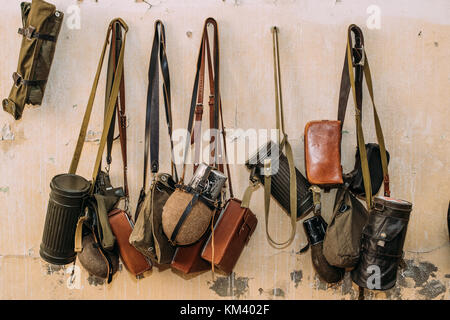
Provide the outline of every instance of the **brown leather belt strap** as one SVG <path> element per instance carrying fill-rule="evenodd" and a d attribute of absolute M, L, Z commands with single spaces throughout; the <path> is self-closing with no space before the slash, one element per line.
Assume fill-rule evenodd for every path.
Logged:
<path fill-rule="evenodd" d="M 122 76 L 120 80 L 118 99 L 116 101 L 115 108 L 117 111 L 117 116 L 120 142 L 123 165 L 124 191 L 125 193 L 127 205 L 129 196 L 127 176 L 127 156 L 126 133 L 126 118 L 125 95 L 124 74 L 122 71 Z M 119 22 L 115 22 L 112 26 L 112 37 L 108 62 L 107 77 L 107 82 L 105 96 L 105 117 L 106 115 L 107 109 L 113 83 L 115 76 L 115 71 L 118 61 L 122 44 L 122 33 Z M 107 152 L 106 156 L 107 170 L 108 172 L 112 161 L 112 157 L 111 155 L 114 136 L 116 116 L 113 114 L 108 133 L 106 146 Z"/>
<path fill-rule="evenodd" d="M 96 93 L 107 46 L 109 42 L 109 37 L 111 33 L 113 24 L 118 21 L 125 31 L 125 32 L 117 66 L 115 72 L 115 76 L 104 122 L 104 126 L 101 137 L 93 172 L 90 192 L 92 195 L 99 170 L 100 164 L 113 114 L 114 114 L 116 102 L 119 92 L 120 81 L 122 78 L 123 69 L 124 51 L 126 39 L 126 34 L 128 31 L 128 27 L 124 21 L 120 18 L 113 19 L 109 25 L 96 73 L 81 127 L 76 147 L 68 173 L 75 174 L 76 172 L 83 147 L 90 118 Z"/>
<path fill-rule="evenodd" d="M 205 67 L 205 59 L 207 59 L 210 91 L 209 101 L 210 119 L 210 129 L 216 129 L 217 133 L 220 125 L 222 127 L 223 147 L 223 153 L 220 139 L 212 135 L 210 142 L 211 149 L 210 156 L 210 165 L 215 166 L 222 172 L 224 172 L 223 161 L 226 161 L 228 181 L 230 192 L 230 196 L 233 197 L 233 192 L 230 171 L 226 151 L 226 146 L 225 129 L 223 123 L 221 97 L 220 99 L 219 70 L 219 52 L 218 29 L 217 23 L 212 17 L 205 20 L 197 63 L 197 68 L 192 97 L 188 125 L 188 136 L 186 140 L 186 146 L 184 155 L 183 170 L 180 183 L 182 183 L 185 175 L 187 154 L 189 149 L 189 143 L 194 145 L 194 151 L 195 161 L 194 170 L 196 169 L 196 165 L 199 158 L 200 146 L 193 142 L 201 140 L 201 124 L 203 109 L 204 81 Z M 210 43 L 208 35 L 208 25 L 213 25 L 213 51 L 211 55 Z M 196 120 L 194 129 L 194 115 Z"/>
<path fill-rule="evenodd" d="M 116 108 L 117 112 L 119 133 L 123 166 L 124 189 L 126 198 L 129 199 L 129 194 L 127 176 L 127 171 L 128 167 L 127 162 L 127 141 L 126 128 L 127 124 L 126 119 L 125 89 L 124 74 L 123 71 L 122 74 L 119 86 L 119 94 L 118 98 L 116 102 Z M 117 32 L 117 41 L 120 46 L 116 46 L 115 50 L 114 61 L 114 66 L 117 66 L 118 60 L 120 55 L 120 51 L 122 46 L 122 32 L 119 23 L 116 22 L 115 24 Z M 114 73 L 114 77 L 116 76 Z"/>

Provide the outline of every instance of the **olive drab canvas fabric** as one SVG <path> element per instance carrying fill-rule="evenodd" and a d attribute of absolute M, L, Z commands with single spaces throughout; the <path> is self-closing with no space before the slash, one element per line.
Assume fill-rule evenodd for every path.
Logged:
<path fill-rule="evenodd" d="M 13 85 L 8 98 L 2 101 L 3 109 L 10 114 L 17 120 L 21 118 L 24 110 L 25 104 L 41 105 L 44 94 L 51 65 L 53 60 L 56 44 L 63 20 L 63 12 L 56 10 L 56 6 L 41 0 L 33 0 L 32 3 L 26 2 L 21 2 L 22 26 L 18 31 L 22 39 L 18 62 L 17 71 L 13 73 Z"/>
<path fill-rule="evenodd" d="M 358 262 L 360 254 L 360 243 L 362 231 L 368 220 L 368 213 L 364 206 L 348 188 L 348 183 L 338 189 L 335 200 L 332 218 L 326 232 L 323 244 L 323 253 L 328 263 L 334 266 L 344 268 L 353 268 Z"/>

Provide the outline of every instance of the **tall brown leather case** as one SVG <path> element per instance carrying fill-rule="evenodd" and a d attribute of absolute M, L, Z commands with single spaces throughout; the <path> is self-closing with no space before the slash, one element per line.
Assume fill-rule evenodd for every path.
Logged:
<path fill-rule="evenodd" d="M 248 242 L 256 227 L 257 223 L 257 218 L 250 209 L 241 207 L 241 201 L 234 198 L 228 201 L 219 218 L 214 228 L 214 266 L 227 274 L 231 273 L 244 248 Z M 202 258 L 212 263 L 212 237 L 210 236 L 202 252 Z"/>
<path fill-rule="evenodd" d="M 331 186 L 338 185 L 343 183 L 340 146 L 341 144 L 341 121 L 337 120 L 323 120 L 308 122 L 305 127 L 305 135 L 304 139 L 305 145 L 305 163 L 307 178 L 311 184 L 322 186 Z"/>
<path fill-rule="evenodd" d="M 128 241 L 133 229 L 132 224 L 127 215 L 123 210 L 116 208 L 108 213 L 109 221 L 112 231 L 116 239 L 119 249 L 120 256 L 127 270 L 136 276 L 144 273 L 144 272 L 152 269 L 151 263 L 136 249 Z"/>

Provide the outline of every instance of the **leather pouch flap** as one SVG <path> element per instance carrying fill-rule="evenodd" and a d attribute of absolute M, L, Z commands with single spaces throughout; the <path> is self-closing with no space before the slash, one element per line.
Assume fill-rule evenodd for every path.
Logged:
<path fill-rule="evenodd" d="M 320 185 L 335 185 L 343 183 L 340 149 L 341 139 L 341 121 L 320 120 L 322 121 L 310 121 L 305 127 L 305 162 L 307 177 L 310 183 Z"/>
<path fill-rule="evenodd" d="M 370 217 L 373 219 L 369 219 L 369 222 L 364 229 L 363 233 L 373 239 L 378 240 L 389 242 L 395 239 L 402 231 L 407 225 L 407 221 L 401 219 L 397 219 L 392 217 L 378 215 L 377 217 Z"/>
<path fill-rule="evenodd" d="M 239 231 L 238 235 L 241 236 L 246 233 L 246 239 L 245 244 L 247 244 L 250 239 L 251 235 L 252 235 L 256 228 L 257 223 L 257 219 L 256 217 L 250 209 L 246 208 L 245 213 L 243 220 L 243 222 Z"/>

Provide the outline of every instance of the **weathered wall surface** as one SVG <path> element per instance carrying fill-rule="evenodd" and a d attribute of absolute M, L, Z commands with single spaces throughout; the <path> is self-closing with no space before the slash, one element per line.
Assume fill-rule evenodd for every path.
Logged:
<path fill-rule="evenodd" d="M 275 127 L 271 26 L 278 25 L 280 29 L 280 48 L 286 127 L 294 149 L 296 165 L 304 173 L 302 131 L 307 121 L 336 118 L 339 82 L 344 58 L 347 25 L 355 23 L 362 27 L 374 79 L 374 90 L 390 156 L 391 188 L 395 197 L 412 201 L 413 208 L 405 246 L 406 269 L 401 272 L 396 287 L 386 292 L 368 292 L 368 299 L 448 299 L 450 283 L 450 250 L 446 219 L 449 196 L 450 164 L 449 133 L 450 105 L 450 3 L 446 0 L 421 1 L 335 0 L 210 0 L 170 1 L 150 0 L 144 2 L 129 0 L 53 0 L 58 8 L 66 12 L 66 23 L 74 16 L 67 11 L 71 5 L 79 5 L 82 28 L 71 30 L 65 22 L 62 28 L 42 107 L 25 109 L 23 120 L 14 121 L 8 113 L 0 113 L 0 298 L 7 299 L 267 299 L 354 299 L 358 292 L 348 275 L 341 284 L 329 288 L 315 277 L 309 254 L 301 255 L 297 252 L 306 242 L 300 223 L 294 244 L 278 252 L 266 242 L 264 228 L 263 191 L 257 191 L 252 201 L 252 210 L 258 215 L 259 225 L 231 277 L 218 276 L 213 280 L 210 271 L 187 279 L 169 270 L 149 272 L 144 279 L 136 280 L 124 268 L 109 286 L 94 280 L 81 268 L 80 289 L 68 289 L 66 269 L 52 267 L 39 259 L 39 250 L 49 192 L 49 183 L 53 175 L 67 171 L 87 101 L 108 22 L 114 17 L 121 16 L 130 25 L 125 58 L 126 95 L 128 112 L 129 179 L 134 207 L 141 184 L 144 124 L 148 64 L 155 18 L 165 22 L 173 95 L 174 126 L 178 128 L 186 126 L 199 43 L 204 19 L 212 15 L 219 23 L 221 51 L 221 84 L 225 126 L 229 128 L 271 128 Z M 20 23 L 19 0 L 2 2 L 0 69 L 0 91 L 2 98 L 7 96 L 12 85 L 11 74 L 15 70 L 21 38 L 15 33 Z M 78 173 L 90 177 L 102 123 L 103 89 L 99 90 L 89 128 L 92 132 L 91 141 L 86 143 Z M 353 167 L 355 142 L 352 102 L 350 104 L 343 139 L 343 165 L 346 172 Z M 272 232 L 282 238 L 289 232 L 289 220 L 277 205 L 271 202 Z M 241 197 L 247 183 L 248 173 L 243 165 L 232 165 L 232 173 L 237 196 Z M 380 10 L 380 29 L 369 29 L 366 23 L 370 16 L 366 9 L 375 4 Z M 112 171 L 113 185 L 121 183 L 120 147 L 116 146 Z M 364 119 L 366 140 L 376 141 L 367 98 Z M 335 192 L 323 195 L 325 219 L 329 219 Z M 162 143 L 162 159 L 169 159 L 168 143 Z M 160 170 L 170 170 L 167 161 Z"/>

